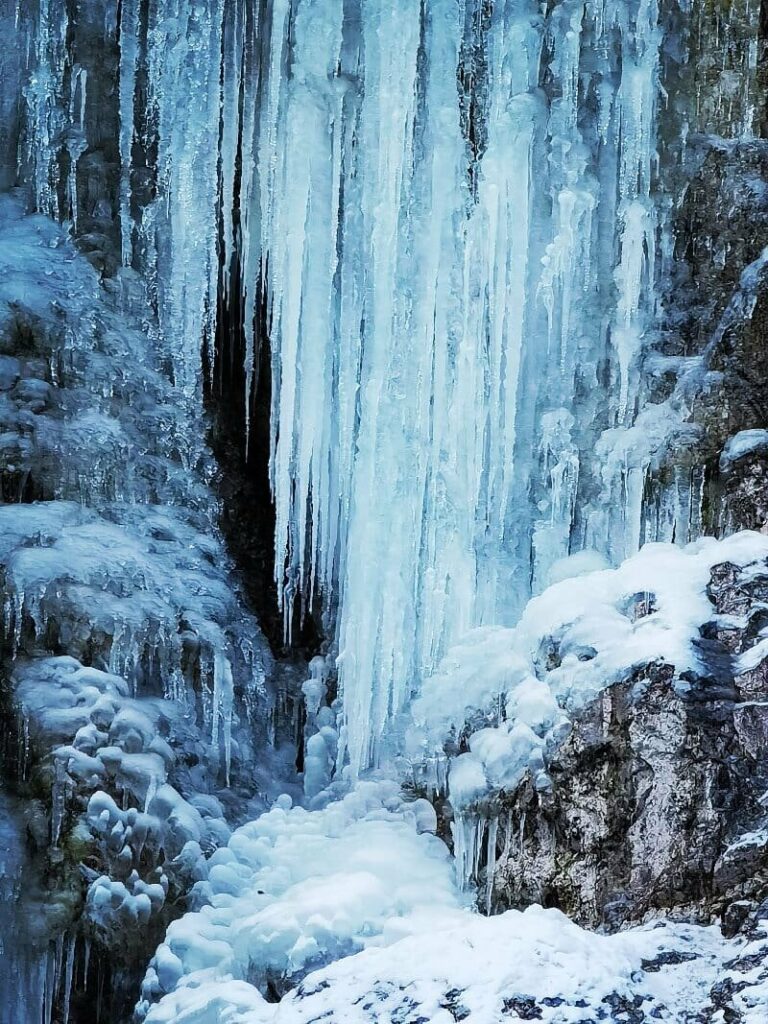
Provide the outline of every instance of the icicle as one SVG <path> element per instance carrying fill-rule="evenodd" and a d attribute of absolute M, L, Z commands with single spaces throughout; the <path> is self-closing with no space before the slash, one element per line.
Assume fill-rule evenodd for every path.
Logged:
<path fill-rule="evenodd" d="M 177 382 L 185 398 L 195 402 L 201 385 L 201 352 L 203 341 L 213 345 L 218 280 L 219 136 L 221 96 L 220 81 L 224 0 L 204 0 L 191 6 L 175 0 L 170 5 L 150 5 L 151 14 L 148 71 L 149 107 L 157 127 L 157 162 L 158 194 L 153 215 L 143 214 L 142 227 L 148 274 L 156 265 L 160 334 L 172 357 Z"/>
<path fill-rule="evenodd" d="M 456 863 L 457 880 L 461 889 L 466 890 L 478 879 L 485 835 L 489 828 L 493 835 L 495 847 L 496 819 L 490 820 L 476 812 L 455 812 L 454 819 L 451 828 L 454 841 L 454 856 Z"/>
<path fill-rule="evenodd" d="M 226 785 L 229 786 L 231 759 L 231 733 L 234 696 L 234 683 L 231 663 L 223 651 L 215 650 L 212 655 L 213 665 L 213 685 L 211 735 L 211 741 L 217 756 L 221 756 L 223 744 Z"/>
<path fill-rule="evenodd" d="M 70 167 L 68 181 L 69 202 L 71 211 L 72 229 L 76 235 L 78 229 L 77 162 L 87 148 L 86 123 L 87 91 L 87 72 L 86 68 L 74 67 L 72 77 L 69 119 L 72 126 L 67 145 Z"/>
<path fill-rule="evenodd" d="M 123 266 L 131 266 L 133 254 L 132 235 L 133 230 L 131 177 L 133 164 L 132 154 L 134 137 L 135 102 L 140 6 L 140 0 L 122 0 L 119 41 L 120 49 L 119 84 L 119 146 L 121 162 L 120 203 L 121 250 Z"/>
<path fill-rule="evenodd" d="M 44 1024 L 52 1024 L 53 1018 L 53 1011 L 56 989 L 55 983 L 56 977 L 56 950 L 49 944 L 47 952 L 45 956 L 42 960 L 42 968 L 44 979 L 43 984 L 41 987 L 44 994 L 43 1019 Z"/>
<path fill-rule="evenodd" d="M 25 158 L 32 171 L 35 203 L 38 210 L 56 219 L 62 216 L 58 194 L 60 184 L 58 160 L 61 142 L 67 135 L 67 114 L 62 106 L 67 60 L 66 46 L 68 21 L 67 5 L 51 0 L 39 0 L 37 7 L 37 22 L 33 29 L 34 48 L 28 83 L 24 91 L 27 113 Z"/>
<path fill-rule="evenodd" d="M 91 948 L 91 938 L 85 937 L 83 941 L 84 946 L 83 961 L 83 973 L 82 977 L 83 983 L 83 992 L 87 992 L 88 986 L 88 980 L 90 964 Z"/>
<path fill-rule="evenodd" d="M 69 781 L 62 758 L 56 757 L 54 761 L 54 776 L 51 794 L 51 844 L 53 848 L 58 847 L 64 817 L 66 800 L 66 786 Z"/>
<path fill-rule="evenodd" d="M 244 29 L 245 7 L 244 0 L 233 0 L 225 9 L 224 35 L 222 40 L 223 60 L 222 104 L 221 114 L 222 134 L 220 147 L 221 163 L 221 204 L 223 227 L 223 282 L 225 297 L 228 298 L 235 250 L 234 221 L 236 162 L 240 125 L 241 80 L 244 56 Z"/>
<path fill-rule="evenodd" d="M 251 406 L 255 370 L 257 363 L 257 341 L 256 324 L 259 313 L 257 306 L 261 293 L 261 246 L 259 172 L 258 162 L 252 158 L 257 150 L 257 120 L 261 74 L 259 35 L 261 27 L 259 19 L 260 5 L 246 3 L 244 9 L 243 48 L 243 115 L 240 136 L 240 146 L 243 157 L 240 194 L 240 256 L 243 284 L 243 310 L 245 342 L 244 374 L 245 378 L 244 398 L 245 408 L 245 445 L 246 461 L 250 448 Z"/>
<path fill-rule="evenodd" d="M 492 907 L 494 880 L 496 868 L 496 849 L 498 833 L 498 817 L 492 817 L 489 822 L 487 844 L 486 874 L 485 889 L 485 899 L 486 913 L 490 915 Z"/>

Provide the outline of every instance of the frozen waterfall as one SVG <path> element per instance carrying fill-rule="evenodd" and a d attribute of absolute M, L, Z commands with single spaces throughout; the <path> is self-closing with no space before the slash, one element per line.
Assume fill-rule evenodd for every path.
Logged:
<path fill-rule="evenodd" d="M 178 376 L 191 394 L 199 377 L 199 340 L 211 336 L 218 264 L 226 286 L 238 261 L 245 299 L 247 405 L 258 345 L 269 343 L 272 366 L 271 484 L 276 508 L 275 573 L 287 633 L 298 602 L 308 609 L 319 594 L 336 644 L 343 709 L 342 742 L 355 771 L 381 760 L 385 729 L 454 641 L 473 625 L 513 623 L 531 592 L 547 584 L 553 563 L 587 547 L 616 563 L 640 544 L 647 456 L 616 441 L 638 412 L 639 359 L 655 302 L 656 255 L 664 246 L 656 135 L 661 34 L 656 0 L 566 0 L 546 10 L 533 0 L 372 0 L 275 2 L 160 0 L 147 6 L 123 3 L 119 30 L 123 259 L 147 264 L 156 277 L 161 326 L 172 339 Z M 132 195 L 134 142 L 138 133 L 152 133 L 157 152 L 157 197 L 141 209 Z M 46 111 L 37 122 L 42 169 L 49 165 Z M 266 295 L 268 339 L 259 338 L 257 303 Z M 146 110 L 139 109 L 138 68 L 147 73 Z"/>
<path fill-rule="evenodd" d="M 768 495 L 768 184 L 768 0 L 0 0 L 0 689 L 0 902 L 18 934 L 0 939 L 0 1021 L 278 1024 L 283 1021 L 564 1020 L 634 1015 L 674 1020 L 768 1000 L 765 977 L 732 984 L 733 950 L 762 942 L 768 883 Z M 689 915 L 703 926 L 662 924 L 663 914 Z"/>
<path fill-rule="evenodd" d="M 647 539 L 684 540 L 696 535 L 701 477 L 678 478 L 648 504 L 649 471 L 675 410 L 662 403 L 641 426 L 643 356 L 657 309 L 657 286 L 670 255 L 668 182 L 678 150 L 658 142 L 664 36 L 657 0 L 566 0 L 550 6 L 530 0 L 274 0 L 126 1 L 119 6 L 119 217 L 123 263 L 144 273 L 157 313 L 156 340 L 189 402 L 199 404 L 204 359 L 213 350 L 218 312 L 235 285 L 244 341 L 245 419 L 248 434 L 261 349 L 267 345 L 271 361 L 271 487 L 276 511 L 274 575 L 288 639 L 296 616 L 322 606 L 326 633 L 333 638 L 343 705 L 342 747 L 355 771 L 382 761 L 385 730 L 456 639 L 478 624 L 513 625 L 530 595 L 546 587 L 556 562 L 586 549 L 616 565 Z M 62 69 L 67 13 L 41 0 L 31 21 L 33 77 L 25 95 L 29 119 L 22 149 L 41 209 L 74 222 L 77 216 L 77 158 L 88 139 L 87 68 Z M 690 117 L 666 109 L 667 131 L 685 138 Z"/>
<path fill-rule="evenodd" d="M 648 504 L 649 470 L 676 410 L 666 402 L 641 420 L 643 356 L 657 309 L 657 284 L 669 260 L 669 184 L 680 145 L 656 139 L 662 107 L 668 136 L 684 139 L 696 116 L 667 106 L 662 80 L 664 38 L 658 0 L 567 0 L 546 6 L 532 0 L 199 0 L 128 0 L 110 10 L 118 49 L 121 261 L 144 274 L 157 312 L 156 337 L 188 402 L 199 403 L 204 352 L 212 353 L 219 309 L 236 282 L 244 343 L 246 434 L 251 418 L 260 350 L 268 346 L 271 362 L 271 485 L 276 513 L 274 576 L 288 638 L 296 615 L 321 606 L 334 647 L 343 702 L 342 745 L 354 771 L 381 762 L 385 731 L 454 641 L 474 625 L 514 623 L 529 596 L 546 586 L 556 562 L 586 549 L 616 564 L 648 539 L 686 540 L 697 534 L 701 476 L 679 476 Z M 87 103 L 89 68 L 66 64 L 67 11 L 44 0 L 15 15 L 28 22 L 26 126 L 20 151 L 41 210 L 77 224 L 78 156 L 86 149 L 96 115 Z M 680 2 L 683 41 L 694 32 L 687 3 Z"/>

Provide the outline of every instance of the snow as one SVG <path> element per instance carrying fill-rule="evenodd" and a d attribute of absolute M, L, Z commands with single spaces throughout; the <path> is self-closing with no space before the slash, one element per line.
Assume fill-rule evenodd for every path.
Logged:
<path fill-rule="evenodd" d="M 181 985 L 185 989 L 230 976 L 249 981 L 265 993 L 270 979 L 284 978 L 294 985 L 314 966 L 370 946 L 395 941 L 413 929 L 413 921 L 437 908 L 456 908 L 462 902 L 454 886 L 451 858 L 445 845 L 427 830 L 435 828 L 434 814 L 424 807 L 425 801 L 404 801 L 396 783 L 384 780 L 363 782 L 355 790 L 315 811 L 290 806 L 290 799 L 279 800 L 272 810 L 234 832 L 227 846 L 216 851 L 207 862 L 207 880 L 195 886 L 196 898 L 206 904 L 172 924 L 146 976 L 141 1007 L 149 1022 L 160 1020 L 177 1001 L 167 996 L 153 1009 L 149 1002 Z"/>
<path fill-rule="evenodd" d="M 675 666 L 679 674 L 700 667 L 692 640 L 699 636 L 699 628 L 712 617 L 712 606 L 705 592 L 713 565 L 726 562 L 759 569 L 768 554 L 768 542 L 762 534 L 744 532 L 719 541 L 708 537 L 682 548 L 666 544 L 649 544 L 616 569 L 598 570 L 564 578 L 530 601 L 515 628 L 485 627 L 471 632 L 447 654 L 437 673 L 426 682 L 422 694 L 412 705 L 413 722 L 438 744 L 461 728 L 474 710 L 499 715 L 503 706 L 507 717 L 534 728 L 551 727 L 556 721 L 555 707 L 576 710 L 611 683 L 627 677 L 636 666 L 662 660 Z M 547 665 L 544 647 L 550 641 L 556 645 L 557 664 Z M 761 656 L 750 651 L 746 656 L 759 662 Z"/>
<path fill-rule="evenodd" d="M 725 963 L 765 944 L 727 943 L 717 929 L 678 924 L 648 926 L 608 937 L 582 931 L 558 911 L 533 906 L 523 913 L 511 911 L 490 919 L 459 910 L 434 911 L 415 924 L 416 931 L 389 945 L 372 947 L 312 973 L 277 1004 L 265 1001 L 256 988 L 238 979 L 201 977 L 197 984 L 181 987 L 153 1008 L 146 1020 L 152 1024 L 298 1024 L 325 1019 L 353 1024 L 388 1024 L 399 1020 L 449 1024 L 458 1018 L 479 1024 L 497 1024 L 529 1015 L 552 1024 L 571 1024 L 606 1013 L 606 1007 L 639 1007 L 655 1019 L 673 1022 L 710 1010 L 713 1022 L 720 1019 L 708 1000 L 711 987 L 727 972 Z M 766 1008 L 766 994 L 758 966 L 749 974 L 735 974 L 748 985 L 738 1000 L 747 1021 L 757 1024 Z"/>
<path fill-rule="evenodd" d="M 546 757 L 567 730 L 568 717 L 613 682 L 628 678 L 636 667 L 660 661 L 675 665 L 678 687 L 688 686 L 680 675 L 701 669 L 693 642 L 713 612 L 706 591 L 712 567 L 726 561 L 759 573 L 768 557 L 768 538 L 746 532 L 719 541 L 707 538 L 685 548 L 651 544 L 617 568 L 588 571 L 594 559 L 580 560 L 570 574 L 530 602 L 516 628 L 480 628 L 451 650 L 414 705 L 406 752 L 416 783 L 448 794 L 453 811 L 454 868 L 441 841 L 427 834 L 438 824 L 427 801 L 405 802 L 395 782 L 359 781 L 350 789 L 312 790 L 314 811 L 291 807 L 288 800 L 240 830 L 210 859 L 208 880 L 195 887 L 205 906 L 172 925 L 145 982 L 143 1010 L 149 1021 L 212 1021 L 210 1006 L 225 1006 L 228 980 L 249 981 L 266 996 L 269 977 L 295 988 L 274 1011 L 276 1021 L 310 1020 L 327 1012 L 349 1021 L 388 1020 L 399 1006 L 441 1021 L 447 992 L 461 992 L 461 1004 L 480 1021 L 501 1020 L 503 999 L 553 994 L 551 1021 L 578 1021 L 581 997 L 598 1005 L 607 995 L 660 1000 L 670 1021 L 689 1002 L 703 1005 L 727 954 L 717 931 L 668 925 L 607 938 L 584 932 L 556 912 L 536 909 L 483 921 L 465 908 L 484 859 L 488 901 L 495 867 L 497 816 L 494 799 L 530 772 L 537 787 L 546 787 Z M 667 941 L 695 951 L 698 966 L 666 986 L 666 974 L 638 975 L 639 960 L 652 959 Z M 268 1007 L 254 995 L 251 1006 L 237 998 L 244 1020 L 267 1020 Z M 458 752 L 458 734 L 465 736 L 464 753 Z"/>
<path fill-rule="evenodd" d="M 760 429 L 742 430 L 728 439 L 720 458 L 720 469 L 726 472 L 738 461 L 751 454 L 764 454 L 768 449 L 768 430 Z"/>

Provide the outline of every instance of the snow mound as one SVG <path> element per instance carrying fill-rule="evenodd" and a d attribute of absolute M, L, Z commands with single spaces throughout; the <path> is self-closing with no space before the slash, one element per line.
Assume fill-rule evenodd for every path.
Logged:
<path fill-rule="evenodd" d="M 729 438 L 720 457 L 720 469 L 724 472 L 730 471 L 735 463 L 749 455 L 765 455 L 768 450 L 768 430 L 762 429 L 750 429 L 741 431 Z"/>
<path fill-rule="evenodd" d="M 315 812 L 291 806 L 288 797 L 281 797 L 269 813 L 235 831 L 228 845 L 216 851 L 208 862 L 208 879 L 196 885 L 196 897 L 208 904 L 172 924 L 147 973 L 140 1010 L 152 1022 L 176 1020 L 177 998 L 169 998 L 150 1010 L 151 1002 L 180 985 L 185 989 L 229 977 L 250 981 L 265 993 L 287 989 L 314 967 L 368 947 L 388 944 L 417 929 L 426 914 L 457 909 L 462 904 L 454 884 L 451 858 L 443 842 L 422 829 L 434 826 L 434 813 L 424 800 L 405 801 L 396 783 L 382 780 L 363 782 L 343 798 Z"/>

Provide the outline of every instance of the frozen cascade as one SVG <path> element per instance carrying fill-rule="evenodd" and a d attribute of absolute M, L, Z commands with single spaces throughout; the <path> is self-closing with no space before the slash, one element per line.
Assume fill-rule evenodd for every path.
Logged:
<path fill-rule="evenodd" d="M 117 267 L 84 260 L 51 222 L 4 211 L 0 264 L 11 277 L 16 252 L 30 261 L 48 315 L 48 275 L 73 285 L 45 368 L 11 357 L 12 407 L 46 420 L 6 441 L 20 451 L 12 482 L 21 500 L 44 466 L 51 482 L 45 501 L 0 509 L 4 633 L 23 722 L 22 772 L 36 737 L 51 741 L 50 848 L 58 855 L 71 840 L 70 795 L 90 787 L 86 823 L 110 870 L 89 880 L 85 910 L 98 933 L 142 925 L 166 902 L 173 868 L 194 870 L 194 912 L 172 927 L 147 976 L 140 1012 L 153 1020 L 196 1019 L 195 987 L 259 973 L 265 988 L 359 949 L 374 957 L 435 920 L 462 921 L 475 887 L 490 914 L 499 860 L 525 838 L 525 812 L 514 820 L 498 799 L 527 776 L 542 793 L 548 784 L 544 757 L 583 702 L 628 671 L 628 654 L 687 665 L 712 566 L 729 548 L 635 553 L 644 539 L 694 540 L 702 528 L 703 469 L 677 464 L 649 509 L 647 487 L 671 423 L 690 400 L 701 364 L 683 359 L 672 399 L 649 403 L 643 364 L 658 325 L 659 285 L 672 258 L 670 169 L 708 104 L 723 123 L 737 94 L 725 64 L 743 66 L 738 130 L 755 131 L 756 48 L 738 56 L 724 39 L 723 78 L 692 114 L 666 110 L 664 25 L 693 62 L 699 41 L 688 0 L 670 17 L 656 0 L 135 0 L 94 0 L 93 5 L 0 1 L 0 24 L 19 27 L 22 70 L 0 57 L 0 69 L 24 80 L 17 180 L 29 182 L 35 209 L 63 225 L 88 253 L 93 195 L 106 188 L 100 223 L 114 229 Z M 322 611 L 323 651 L 278 696 L 290 707 L 301 774 L 269 812 L 230 836 L 212 791 L 181 796 L 170 783 L 176 753 L 160 734 L 164 704 L 176 730 L 198 705 L 207 750 L 227 789 L 242 771 L 251 709 L 274 715 L 264 678 L 269 660 L 255 621 L 242 615 L 216 531 L 202 414 L 229 329 L 240 334 L 247 452 L 264 358 L 271 360 L 270 481 L 275 508 L 275 582 L 287 640 L 301 617 Z M 30 982 L 46 1020 L 66 1016 L 89 947 L 61 932 L 32 965 Z M 75 42 L 87 6 L 115 60 L 114 125 L 100 122 L 100 74 Z M 141 309 L 141 331 L 126 333 L 99 309 L 97 273 L 121 315 Z M 112 164 L 90 161 L 100 132 L 114 130 Z M 262 1015 L 255 990 L 235 980 L 231 993 Z M 12 111 L 2 95 L 0 137 L 14 144 Z M 0 842 L 14 871 L 17 837 L 11 828 Z M 435 807 L 392 779 L 395 765 Z M 642 613 L 626 604 L 637 579 L 643 583 Z M 669 155 L 662 117 L 681 129 Z M 766 555 L 753 537 L 739 566 Z M 62 380 L 71 404 L 49 413 Z M 413 879 L 433 882 L 414 904 Z M 451 827 L 455 861 L 438 839 Z M 108 775 L 118 800 L 99 787 Z"/>
<path fill-rule="evenodd" d="M 413 3 L 364 0 L 342 19 L 342 7 L 303 0 L 290 11 L 290 45 L 274 31 L 285 15 L 285 4 L 274 4 L 266 117 L 255 161 L 272 186 L 261 190 L 262 258 L 270 302 L 273 363 L 272 482 L 277 511 L 276 574 L 288 631 L 297 594 L 308 604 L 318 588 L 336 611 L 339 680 L 344 708 L 342 743 L 355 771 L 381 759 L 384 728 L 436 665 L 447 644 L 475 624 L 513 621 L 529 593 L 529 541 L 532 535 L 536 586 L 545 584 L 551 563 L 587 544 L 618 560 L 640 542 L 636 511 L 624 517 L 626 474 L 621 463 L 603 482 L 585 529 L 576 523 L 576 497 L 581 480 L 590 476 L 598 419 L 613 427 L 631 424 L 637 405 L 638 358 L 653 300 L 658 221 L 655 209 L 655 113 L 661 33 L 655 3 L 566 0 L 545 17 L 537 4 L 508 0 L 489 5 L 436 0 L 421 13 Z M 276 87 L 272 68 L 290 64 Z M 279 115 L 281 144 L 275 153 L 274 124 Z"/>
<path fill-rule="evenodd" d="M 338 758 L 358 771 L 384 757 L 383 733 L 455 640 L 474 625 L 514 623 L 531 592 L 545 587 L 554 562 L 587 547 L 616 563 L 636 549 L 641 539 L 648 447 L 625 443 L 639 410 L 641 356 L 656 302 L 657 251 L 666 251 L 656 137 L 662 33 L 657 0 L 564 0 L 545 11 L 532 0 L 436 0 L 421 6 L 406 0 L 295 0 L 126 3 L 118 25 L 121 261 L 143 271 L 158 311 L 157 345 L 169 355 L 182 394 L 196 404 L 202 379 L 201 349 L 212 353 L 218 301 L 236 284 L 241 299 L 247 432 L 255 384 L 263 303 L 272 362 L 271 483 L 276 512 L 275 577 L 288 637 L 299 605 L 303 613 L 323 601 L 326 629 L 334 638 L 343 711 Z M 30 93 L 30 143 L 51 163 L 51 88 Z M 52 26 L 34 35 L 40 79 L 53 73 L 57 35 Z M 38 185 L 38 204 L 61 215 Z M 133 187 L 149 171 L 154 191 Z"/>

